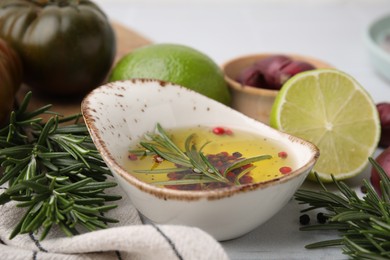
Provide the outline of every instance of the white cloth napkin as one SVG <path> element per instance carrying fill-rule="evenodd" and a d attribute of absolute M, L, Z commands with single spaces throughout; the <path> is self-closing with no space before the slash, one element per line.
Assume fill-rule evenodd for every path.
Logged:
<path fill-rule="evenodd" d="M 118 219 L 119 223 L 110 225 L 110 228 L 81 234 L 73 237 L 67 237 L 58 229 L 53 228 L 43 242 L 38 240 L 37 234 L 19 235 L 9 241 L 9 235 L 22 216 L 25 209 L 21 208 L 16 208 L 14 202 L 10 202 L 0 207 L 0 259 L 5 260 L 31 259 L 36 260 L 59 259 L 73 260 L 88 259 L 100 260 L 153 259 L 163 260 L 168 259 L 193 259 L 200 260 L 205 259 L 224 260 L 229 258 L 220 244 L 213 238 L 205 232 L 197 228 L 183 226 L 143 224 L 138 213 L 120 187 L 115 187 L 109 191 L 122 196 L 122 200 L 115 202 L 119 206 L 105 215 Z M 0 193 L 4 192 L 5 187 L 0 187 Z"/>

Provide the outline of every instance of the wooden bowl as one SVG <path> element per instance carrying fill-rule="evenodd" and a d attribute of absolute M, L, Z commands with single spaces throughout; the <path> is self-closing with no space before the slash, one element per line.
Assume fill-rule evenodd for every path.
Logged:
<path fill-rule="evenodd" d="M 233 108 L 250 117 L 267 124 L 269 123 L 269 118 L 273 103 L 278 92 L 277 90 L 274 90 L 244 85 L 238 82 L 237 79 L 242 70 L 250 66 L 257 61 L 273 55 L 284 55 L 293 59 L 307 62 L 318 68 L 328 68 L 332 67 L 327 63 L 314 58 L 300 55 L 289 54 L 263 53 L 265 54 L 256 54 L 235 58 L 223 64 L 222 69 L 225 75 L 225 79 L 229 85 L 232 95 L 232 108 Z"/>

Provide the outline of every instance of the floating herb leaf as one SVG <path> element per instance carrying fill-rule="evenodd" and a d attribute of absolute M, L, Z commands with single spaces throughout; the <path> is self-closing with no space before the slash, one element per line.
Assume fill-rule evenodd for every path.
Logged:
<path fill-rule="evenodd" d="M 239 179 L 256 167 L 250 166 L 246 169 L 242 169 L 233 181 L 227 178 L 228 172 L 235 170 L 247 165 L 263 160 L 273 158 L 269 155 L 264 155 L 247 158 L 242 158 L 232 163 L 221 172 L 208 160 L 207 156 L 203 154 L 203 149 L 207 146 L 209 142 L 204 143 L 198 150 L 195 140 L 195 134 L 191 134 L 186 138 L 183 151 L 174 143 L 159 123 L 156 124 L 156 133 L 150 133 L 146 134 L 146 139 L 139 143 L 145 150 L 130 150 L 130 154 L 143 155 L 153 155 L 158 156 L 165 160 L 177 165 L 177 168 L 150 170 L 138 170 L 134 173 L 160 174 L 177 173 L 183 173 L 183 177 L 179 180 L 172 180 L 153 183 L 157 185 L 182 185 L 211 183 L 215 182 L 230 185 L 240 185 Z"/>

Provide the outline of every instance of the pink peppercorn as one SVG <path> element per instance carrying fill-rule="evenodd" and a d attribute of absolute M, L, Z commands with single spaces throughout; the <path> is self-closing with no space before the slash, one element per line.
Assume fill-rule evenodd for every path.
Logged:
<path fill-rule="evenodd" d="M 221 135 L 225 134 L 225 129 L 222 127 L 217 127 L 213 128 L 213 133 L 217 135 Z"/>
<path fill-rule="evenodd" d="M 228 135 L 233 135 L 233 131 L 230 129 L 225 129 L 225 134 Z"/>
<path fill-rule="evenodd" d="M 283 174 L 287 174 L 291 172 L 293 170 L 289 167 L 286 166 L 282 167 L 278 170 Z"/>
<path fill-rule="evenodd" d="M 157 155 L 155 155 L 154 157 L 153 155 L 153 159 L 156 163 L 160 163 L 164 161 L 165 160 L 161 157 Z"/>
<path fill-rule="evenodd" d="M 287 152 L 282 151 L 278 153 L 278 157 L 282 158 L 283 159 L 287 158 L 288 156 Z"/>
<path fill-rule="evenodd" d="M 230 129 L 222 127 L 214 127 L 212 130 L 213 133 L 217 135 L 233 135 L 233 131 Z"/>

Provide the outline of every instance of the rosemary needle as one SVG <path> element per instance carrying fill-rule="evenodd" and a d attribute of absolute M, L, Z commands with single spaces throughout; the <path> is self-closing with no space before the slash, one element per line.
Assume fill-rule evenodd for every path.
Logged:
<path fill-rule="evenodd" d="M 16 201 L 16 207 L 23 207 L 27 209 L 10 235 L 10 239 L 19 234 L 40 231 L 40 239 L 44 239 L 53 225 L 58 225 L 67 236 L 78 234 L 78 228 L 82 226 L 89 231 L 107 227 L 107 223 L 118 221 L 103 216 L 104 212 L 109 211 L 117 206 L 112 204 L 107 206 L 106 202 L 118 200 L 120 196 L 104 194 L 105 189 L 114 187 L 117 183 L 105 181 L 110 173 L 95 147 L 84 124 L 76 124 L 80 114 L 67 117 L 61 117 L 56 113 L 49 111 L 52 105 L 46 105 L 32 112 L 27 112 L 28 104 L 31 98 L 31 92 L 28 92 L 17 110 L 11 113 L 9 124 L 0 130 L 0 161 L 2 173 L 0 180 L 0 185 L 7 183 L 8 187 L 5 192 L 0 195 L 0 204 Z M 45 122 L 38 116 L 44 113 L 53 115 Z M 61 124 L 75 122 L 69 125 Z"/>
<path fill-rule="evenodd" d="M 381 196 L 377 194 L 372 186 L 368 181 L 364 180 L 363 184 L 367 191 L 366 195 L 361 198 L 349 187 L 344 183 L 339 181 L 333 180 L 339 191 L 337 194 L 327 190 L 324 184 L 317 178 L 322 190 L 318 191 L 299 189 L 294 197 L 302 204 L 308 204 L 310 207 L 302 211 L 306 211 L 317 209 L 325 209 L 328 221 L 324 224 L 305 226 L 300 229 L 304 231 L 320 230 L 324 231 L 329 230 L 338 230 L 341 238 L 318 242 L 305 246 L 310 249 L 331 246 L 343 246 L 343 252 L 348 255 L 353 259 L 390 259 L 390 179 L 381 167 L 371 158 L 369 158 L 370 163 L 377 168 L 381 178 Z"/>
<path fill-rule="evenodd" d="M 156 185 L 182 185 L 191 184 L 214 183 L 212 182 L 223 183 L 229 185 L 241 185 L 239 179 L 256 167 L 252 166 L 242 171 L 236 177 L 233 184 L 227 177 L 227 174 L 232 171 L 246 165 L 263 160 L 272 159 L 272 155 L 263 155 L 239 159 L 226 167 L 226 169 L 222 172 L 213 165 L 204 154 L 202 150 L 209 142 L 205 143 L 198 149 L 194 140 L 196 134 L 192 134 L 187 137 L 184 144 L 184 151 L 181 150 L 171 139 L 159 123 L 156 124 L 156 133 L 147 133 L 145 140 L 140 142 L 143 149 L 133 150 L 128 151 L 132 154 L 135 154 L 139 156 L 150 155 L 155 155 L 178 166 L 177 168 L 173 168 L 154 170 L 138 170 L 134 173 L 142 173 L 165 174 L 172 172 L 181 172 L 188 171 L 184 179 L 153 182 Z"/>

